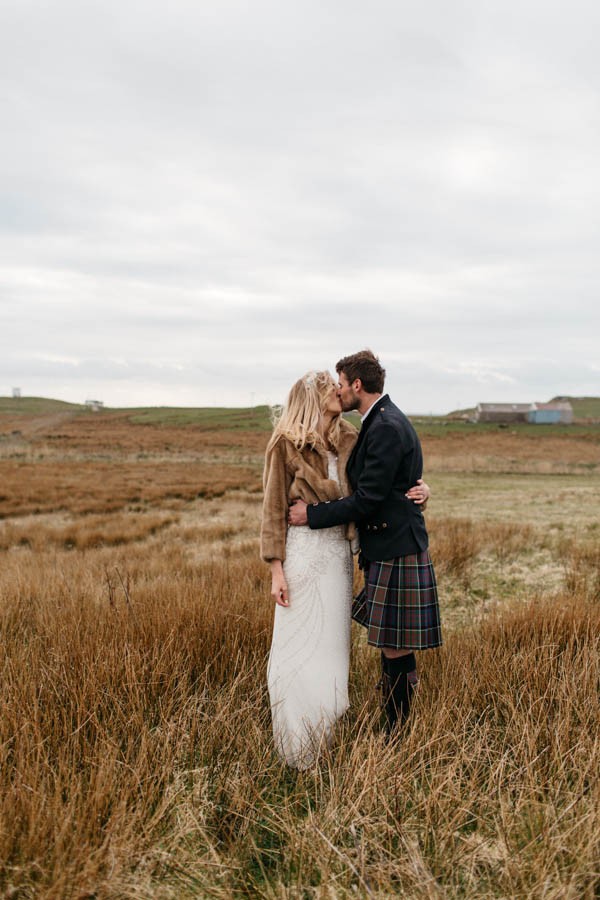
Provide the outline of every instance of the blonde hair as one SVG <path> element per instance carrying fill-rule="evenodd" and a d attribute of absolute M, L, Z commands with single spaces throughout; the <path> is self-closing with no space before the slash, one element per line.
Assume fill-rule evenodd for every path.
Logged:
<path fill-rule="evenodd" d="M 310 371 L 297 381 L 290 390 L 286 404 L 274 410 L 273 419 L 274 428 L 267 449 L 271 448 L 281 436 L 289 439 L 299 451 L 306 446 L 326 446 L 321 430 L 321 426 L 327 397 L 332 384 L 335 388 L 334 379 L 328 371 Z M 332 417 L 325 439 L 335 448 L 339 446 L 341 413 Z"/>

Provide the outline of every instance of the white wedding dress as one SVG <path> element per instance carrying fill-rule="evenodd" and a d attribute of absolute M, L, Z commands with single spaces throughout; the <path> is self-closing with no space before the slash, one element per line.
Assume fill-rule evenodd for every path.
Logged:
<path fill-rule="evenodd" d="M 334 723 L 348 708 L 348 685 L 353 567 L 351 550 L 342 526 L 318 530 L 303 526 L 288 528 L 284 569 L 289 591 L 289 608 L 276 605 L 273 635 L 268 667 L 268 681 L 275 745 L 287 764 L 301 769 L 307 768 L 314 763 L 321 745 L 329 743 Z M 330 452 L 328 478 L 338 481 L 336 457 Z"/>

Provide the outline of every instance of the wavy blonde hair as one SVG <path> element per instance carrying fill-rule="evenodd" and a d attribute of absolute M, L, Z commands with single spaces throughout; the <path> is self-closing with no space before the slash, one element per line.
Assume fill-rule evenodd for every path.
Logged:
<path fill-rule="evenodd" d="M 337 385 L 329 371 L 310 371 L 297 381 L 290 390 L 286 404 L 274 410 L 273 419 L 274 428 L 269 443 L 269 450 L 281 436 L 289 439 L 299 451 L 306 446 L 326 446 L 320 429 L 330 387 Z M 325 437 L 327 442 L 336 449 L 339 445 L 341 412 L 333 417 Z"/>

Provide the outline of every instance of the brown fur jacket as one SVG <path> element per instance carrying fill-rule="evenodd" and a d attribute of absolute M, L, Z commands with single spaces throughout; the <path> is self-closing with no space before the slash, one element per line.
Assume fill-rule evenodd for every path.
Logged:
<path fill-rule="evenodd" d="M 292 500 L 301 499 L 309 503 L 338 499 L 342 496 L 348 496 L 351 491 L 346 475 L 346 465 L 359 434 L 354 426 L 342 419 L 341 424 L 340 444 L 338 448 L 338 471 L 340 486 L 334 481 L 327 478 L 328 466 L 326 450 L 308 446 L 299 451 L 286 437 L 280 437 L 267 452 L 263 476 L 264 498 L 261 531 L 261 556 L 266 562 L 275 559 L 285 560 L 288 506 Z M 356 535 L 355 525 L 351 522 L 346 528 L 346 536 L 350 540 Z"/>

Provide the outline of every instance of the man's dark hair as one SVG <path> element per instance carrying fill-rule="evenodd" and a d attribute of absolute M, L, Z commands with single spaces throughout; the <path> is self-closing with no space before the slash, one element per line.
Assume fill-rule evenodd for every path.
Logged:
<path fill-rule="evenodd" d="M 339 360 L 336 365 L 336 370 L 339 374 L 343 372 L 350 384 L 357 379 L 361 380 L 363 388 L 367 393 L 382 393 L 385 379 L 385 370 L 380 364 L 378 359 L 371 351 L 367 349 L 345 357 Z"/>

